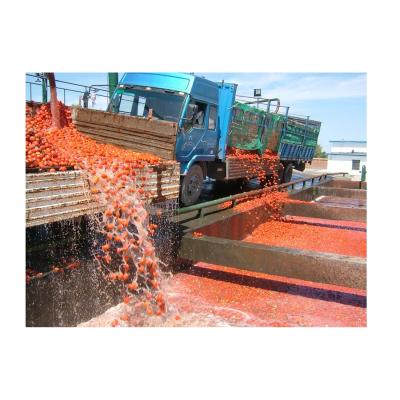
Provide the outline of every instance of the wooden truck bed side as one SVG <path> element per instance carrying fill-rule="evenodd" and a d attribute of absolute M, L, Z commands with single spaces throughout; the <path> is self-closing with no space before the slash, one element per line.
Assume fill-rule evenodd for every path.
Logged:
<path fill-rule="evenodd" d="M 175 160 L 175 148 L 177 129 L 177 124 L 173 122 L 131 116 L 72 106 L 72 119 L 77 129 L 83 133 L 99 142 L 117 145 L 138 152 L 151 153 L 165 160 Z"/>

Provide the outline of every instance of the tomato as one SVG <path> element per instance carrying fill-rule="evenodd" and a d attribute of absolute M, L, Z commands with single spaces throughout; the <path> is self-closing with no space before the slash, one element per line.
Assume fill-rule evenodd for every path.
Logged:
<path fill-rule="evenodd" d="M 159 163 L 159 158 L 147 153 L 139 153 L 109 144 L 99 143 L 79 132 L 73 124 L 71 118 L 71 110 L 59 101 L 60 116 L 63 128 L 59 129 L 52 128 L 50 105 L 42 105 L 34 116 L 27 108 L 26 115 L 26 167 L 52 172 L 83 169 L 88 176 L 93 199 L 104 202 L 106 209 L 97 229 L 108 241 L 100 247 L 95 257 L 99 268 L 104 270 L 106 278 L 123 287 L 125 291 L 136 291 L 137 299 L 146 298 L 149 302 L 145 308 L 152 311 L 157 302 L 163 305 L 157 312 L 166 312 L 162 296 L 155 300 L 155 294 L 159 292 L 161 273 L 151 237 L 157 227 L 154 223 L 147 226 L 147 213 L 144 208 L 144 202 L 147 195 L 143 185 L 149 180 L 151 170 L 147 166 Z M 138 240 L 132 237 L 132 228 L 141 233 Z M 67 269 L 76 269 L 80 263 L 75 262 L 66 266 Z M 150 289 L 142 294 L 138 287 L 142 285 Z M 53 271 L 59 271 L 56 266 Z M 115 327 L 117 322 L 112 322 Z"/>
<path fill-rule="evenodd" d="M 117 327 L 119 325 L 119 321 L 115 319 L 111 322 L 111 326 L 113 327 Z"/>

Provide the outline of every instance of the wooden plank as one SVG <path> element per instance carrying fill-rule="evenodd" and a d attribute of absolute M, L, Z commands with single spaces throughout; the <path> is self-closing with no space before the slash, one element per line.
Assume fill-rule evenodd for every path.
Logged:
<path fill-rule="evenodd" d="M 116 139 L 127 141 L 133 144 L 137 143 L 153 147 L 170 150 L 175 150 L 175 141 L 154 140 L 156 138 L 146 138 L 118 132 L 119 131 L 113 131 L 105 130 L 101 128 L 96 128 L 84 126 L 78 123 L 77 127 L 79 131 L 83 133 L 101 136 L 105 139 L 109 137 Z"/>
<path fill-rule="evenodd" d="M 110 143 L 124 148 L 130 150 L 136 151 L 142 153 L 149 153 L 149 148 L 143 145 L 136 144 L 134 147 L 131 143 L 118 140 L 111 139 L 109 138 L 105 139 L 99 136 L 92 135 L 87 134 L 87 135 L 101 143 Z M 166 160 L 172 160 L 173 158 L 172 153 L 165 150 L 153 149 L 155 150 L 151 153 L 158 157 L 162 158 Z"/>
<path fill-rule="evenodd" d="M 167 135 L 149 131 L 143 131 L 136 129 L 126 129 L 120 126 L 111 126 L 107 125 L 95 124 L 78 120 L 74 122 L 75 126 L 85 127 L 97 129 L 102 129 L 107 131 L 123 133 L 123 134 L 128 135 L 135 136 L 140 138 L 144 137 L 150 139 L 163 141 L 170 142 L 175 142 L 176 138 L 176 132 Z"/>
<path fill-rule="evenodd" d="M 115 113 L 110 113 L 98 110 L 94 110 L 77 107 L 72 107 L 72 118 L 74 122 L 84 122 L 102 126 L 117 127 L 122 129 L 131 130 L 142 132 L 149 132 L 155 135 L 172 136 L 176 135 L 177 128 L 177 124 L 173 122 L 123 115 Z"/>
<path fill-rule="evenodd" d="M 168 160 L 173 160 L 175 157 L 175 146 L 177 130 L 177 124 L 172 122 L 122 115 L 114 113 L 108 113 L 103 111 L 86 109 L 78 107 L 72 107 L 72 114 L 73 120 L 78 130 L 96 140 L 103 143 L 109 143 L 139 152 L 151 153 Z"/>
<path fill-rule="evenodd" d="M 26 176 L 26 181 L 29 182 L 37 181 L 50 180 L 54 180 L 58 181 L 68 179 L 74 179 L 82 176 L 82 171 L 80 170 L 72 170 L 70 171 L 66 171 L 61 174 L 60 172 L 53 172 L 27 173 Z"/>
<path fill-rule="evenodd" d="M 26 175 L 26 227 L 31 227 L 48 223 L 74 218 L 79 216 L 101 212 L 105 206 L 94 200 L 90 191 L 90 187 L 86 171 L 75 171 L 34 173 Z M 138 176 L 143 175 L 149 176 L 149 180 L 145 182 L 144 189 L 149 195 L 153 202 L 179 198 L 180 170 L 179 162 L 165 162 L 157 165 L 150 165 L 138 172 Z"/>
<path fill-rule="evenodd" d="M 150 148 L 147 146 L 137 144 L 133 144 L 122 140 L 118 140 L 109 138 L 104 139 L 103 137 L 96 135 L 84 133 L 96 140 L 103 143 L 110 143 L 128 149 L 140 152 L 149 153 Z M 157 156 L 166 160 L 172 160 L 175 152 L 171 151 L 164 150 L 153 148 L 155 149 L 151 149 L 153 154 Z"/>

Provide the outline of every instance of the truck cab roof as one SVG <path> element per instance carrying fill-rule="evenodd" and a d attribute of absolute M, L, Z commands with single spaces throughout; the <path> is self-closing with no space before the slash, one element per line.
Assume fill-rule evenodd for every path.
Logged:
<path fill-rule="evenodd" d="M 205 101 L 209 103 L 218 104 L 218 83 L 209 80 L 192 74 L 184 73 L 125 73 L 118 84 L 123 85 L 135 85 L 145 87 L 156 88 L 189 94 L 199 100 Z"/>

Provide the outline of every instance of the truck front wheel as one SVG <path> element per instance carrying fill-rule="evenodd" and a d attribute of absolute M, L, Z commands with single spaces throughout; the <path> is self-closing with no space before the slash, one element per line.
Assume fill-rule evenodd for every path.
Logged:
<path fill-rule="evenodd" d="M 195 164 L 190 167 L 188 172 L 181 181 L 181 203 L 185 206 L 187 206 L 195 204 L 199 198 L 203 187 L 203 183 L 204 179 L 203 171 L 200 165 Z"/>

